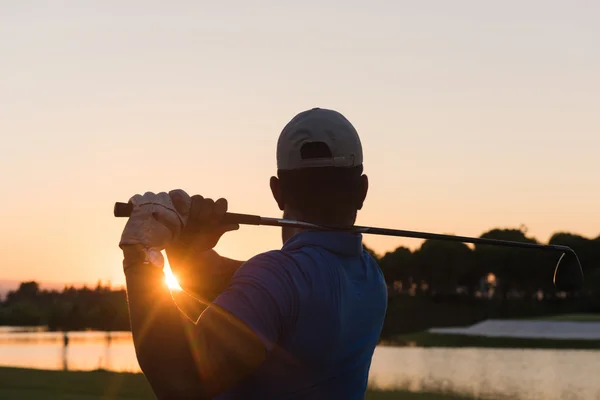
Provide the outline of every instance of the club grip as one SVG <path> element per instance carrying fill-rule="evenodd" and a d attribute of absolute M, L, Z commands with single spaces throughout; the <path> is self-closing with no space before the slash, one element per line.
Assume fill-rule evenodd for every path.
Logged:
<path fill-rule="evenodd" d="M 114 216 L 117 217 L 128 217 L 131 215 L 133 208 L 133 204 L 130 203 L 116 202 L 114 206 Z"/>
<path fill-rule="evenodd" d="M 227 213 L 223 216 L 222 223 L 225 224 L 232 224 L 255 225 L 261 225 L 261 217 L 256 215 L 241 214 L 233 213 Z M 133 210 L 133 204 L 130 203 L 116 202 L 114 206 L 114 217 L 129 217 Z"/>

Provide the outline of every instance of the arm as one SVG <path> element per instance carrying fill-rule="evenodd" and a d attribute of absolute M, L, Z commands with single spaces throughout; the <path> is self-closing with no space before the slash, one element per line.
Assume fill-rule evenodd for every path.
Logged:
<path fill-rule="evenodd" d="M 220 293 L 224 290 L 235 273 L 244 262 L 221 256 L 213 249 L 202 251 L 198 251 L 188 250 L 185 257 L 180 256 L 180 252 L 176 252 L 167 248 L 167 254 L 171 268 L 177 278 L 180 285 L 186 293 L 201 302 L 210 302 Z"/>
<path fill-rule="evenodd" d="M 207 262 L 217 254 L 205 251 L 213 248 L 224 233 L 240 227 L 236 225 L 219 224 L 227 209 L 227 201 L 221 198 L 215 202 L 197 195 L 190 198 L 182 191 L 155 194 L 150 192 L 132 197 L 133 210 L 123 232 L 119 245 L 123 250 L 129 309 L 134 345 L 140 366 L 159 399 L 209 399 L 227 390 L 243 379 L 262 363 L 265 358 L 271 342 L 275 342 L 280 322 L 280 306 L 267 304 L 275 299 L 271 292 L 260 289 L 270 286 L 259 281 L 269 281 L 269 274 L 248 285 L 239 285 L 240 270 L 249 270 L 243 267 L 237 270 L 231 283 L 219 297 L 227 300 L 224 307 L 216 302 L 205 301 L 205 308 L 195 324 L 181 313 L 165 283 L 162 270 L 163 260 L 159 250 L 175 250 L 173 254 L 188 265 L 187 260 L 195 260 L 190 256 L 196 252 L 208 253 Z M 173 203 L 177 198 L 186 200 L 186 206 L 177 211 Z M 207 263 L 209 274 L 219 275 L 218 270 Z M 151 259 L 159 268 L 146 261 L 146 252 Z M 267 273 L 271 269 L 253 268 L 259 272 Z M 230 271 L 221 275 L 224 281 L 231 275 Z M 248 313 L 250 299 L 255 314 Z"/>
<path fill-rule="evenodd" d="M 227 203 L 226 199 L 220 199 L 215 202 L 197 195 L 190 198 L 186 193 L 180 190 L 168 192 L 174 206 L 179 214 L 187 218 L 188 222 L 177 239 L 169 244 L 166 248 L 166 252 L 171 268 L 179 283 L 186 293 L 202 302 L 210 302 L 227 286 L 232 277 L 243 262 L 221 256 L 213 249 L 222 235 L 226 232 L 239 229 L 238 224 L 222 225 L 219 222 L 227 209 Z"/>
<path fill-rule="evenodd" d="M 164 275 L 158 267 L 143 264 L 143 254 L 138 248 L 126 248 L 124 262 L 133 339 L 139 364 L 159 399 L 209 399 L 231 387 L 244 378 L 262 362 L 266 356 L 265 347 L 256 334 L 237 318 L 217 305 L 208 305 L 196 324 L 185 318 L 178 309 L 164 281 Z"/>
<path fill-rule="evenodd" d="M 197 253 L 194 261 L 184 262 L 172 255 L 169 259 L 171 269 L 176 276 L 177 280 L 183 291 L 172 291 L 172 295 L 178 307 L 187 315 L 189 319 L 195 322 L 206 307 L 211 302 L 222 292 L 229 283 L 235 273 L 244 262 L 220 256 L 216 251 L 212 250 Z"/>

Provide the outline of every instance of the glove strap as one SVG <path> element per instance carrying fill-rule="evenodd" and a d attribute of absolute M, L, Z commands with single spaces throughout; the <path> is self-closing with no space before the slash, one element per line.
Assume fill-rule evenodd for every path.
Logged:
<path fill-rule="evenodd" d="M 164 266 L 164 258 L 161 252 L 154 248 L 144 248 L 137 246 L 123 246 L 124 257 L 123 264 L 124 271 L 136 266 L 149 266 L 163 270 Z"/>

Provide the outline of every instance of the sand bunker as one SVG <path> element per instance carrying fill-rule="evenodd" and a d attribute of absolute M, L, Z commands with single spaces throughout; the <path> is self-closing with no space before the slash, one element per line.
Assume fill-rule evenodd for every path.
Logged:
<path fill-rule="evenodd" d="M 455 334 L 495 337 L 531 338 L 550 339 L 570 339 L 593 340 L 600 340 L 600 322 L 580 322 L 558 321 L 534 321 L 512 320 L 487 320 L 469 327 L 443 328 L 433 328 L 428 331 L 432 333 Z"/>

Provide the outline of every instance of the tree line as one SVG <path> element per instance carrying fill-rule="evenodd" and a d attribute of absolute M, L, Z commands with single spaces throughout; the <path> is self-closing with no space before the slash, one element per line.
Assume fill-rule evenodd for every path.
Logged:
<path fill-rule="evenodd" d="M 0 325 L 23 326 L 46 326 L 51 330 L 75 331 L 88 329 L 110 331 L 121 331 L 130 329 L 125 289 L 115 290 L 108 286 L 103 286 L 99 283 L 95 288 L 66 286 L 62 291 L 52 290 L 42 290 L 36 281 L 21 282 L 18 289 L 8 293 L 5 300 L 0 304 Z"/>
<path fill-rule="evenodd" d="M 426 240 L 419 248 L 413 251 L 403 246 L 381 256 L 369 251 L 377 260 L 392 292 L 408 293 L 424 295 L 461 294 L 468 296 L 481 296 L 490 295 L 495 298 L 506 299 L 510 297 L 527 299 L 536 298 L 540 299 L 564 295 L 557 292 L 553 285 L 554 270 L 561 254 L 534 249 L 513 248 L 487 245 L 475 245 L 471 247 L 460 242 Z M 600 265 L 600 238 L 590 239 L 572 233 L 561 232 L 553 234 L 548 244 L 569 246 L 577 253 L 586 277 L 584 288 L 577 295 L 595 296 L 600 295 L 598 269 Z M 535 238 L 528 236 L 526 228 L 522 227 L 518 229 L 494 229 L 480 235 L 481 238 L 535 243 L 540 243 Z"/>
<path fill-rule="evenodd" d="M 583 288 L 575 293 L 565 293 L 557 291 L 553 284 L 554 269 L 562 254 L 540 250 L 481 245 L 470 246 L 457 242 L 426 240 L 414 251 L 402 246 L 381 256 L 369 251 L 377 259 L 389 288 L 388 308 L 381 339 L 393 339 L 401 334 L 421 331 L 434 327 L 468 326 L 487 319 L 516 319 L 570 313 L 600 313 L 600 238 L 591 239 L 567 232 L 558 232 L 551 237 L 547 244 L 569 246 L 578 254 L 585 276 Z M 534 237 L 528 236 L 526 227 L 515 229 L 493 229 L 480 235 L 481 238 L 536 243 L 540 243 Z"/>
<path fill-rule="evenodd" d="M 570 233 L 560 232 L 551 237 L 549 244 L 566 245 L 574 249 L 580 258 L 586 277 L 584 288 L 574 295 L 566 296 L 556 291 L 552 283 L 553 273 L 560 254 L 545 251 L 482 245 L 470 246 L 457 242 L 427 240 L 415 251 L 402 246 L 381 256 L 366 248 L 377 260 L 388 284 L 390 300 L 386 322 L 392 331 L 403 331 L 433 326 L 472 322 L 487 317 L 516 315 L 530 309 L 529 314 L 553 312 L 568 303 L 571 311 L 600 312 L 600 238 L 590 239 Z M 38 282 L 22 282 L 18 289 L 10 292 L 0 304 L 0 325 L 27 326 L 47 326 L 52 330 L 129 330 L 129 324 L 126 291 L 99 284 L 94 288 L 65 287 L 62 291 L 41 289 Z M 525 228 L 515 229 L 493 229 L 479 236 L 485 238 L 538 243 L 535 238 L 528 236 Z"/>

